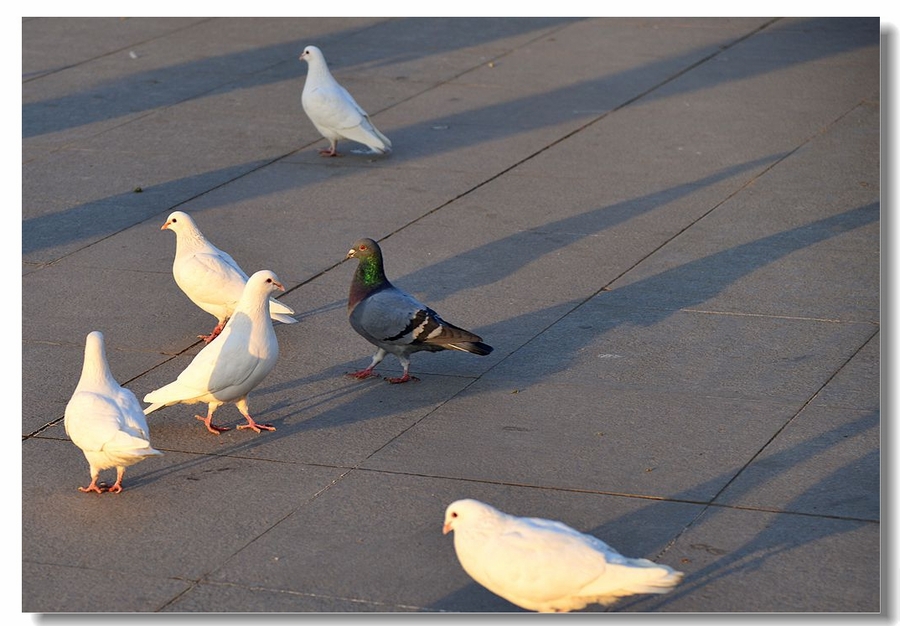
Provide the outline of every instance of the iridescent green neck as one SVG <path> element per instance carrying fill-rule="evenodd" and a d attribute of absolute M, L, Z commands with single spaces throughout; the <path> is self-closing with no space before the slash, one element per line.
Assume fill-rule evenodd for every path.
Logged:
<path fill-rule="evenodd" d="M 373 292 L 383 288 L 389 284 L 384 274 L 382 263 L 377 257 L 368 257 L 359 260 L 358 266 L 354 275 L 354 279 L 351 285 L 348 303 L 348 308 L 351 310 L 361 301 Z"/>
<path fill-rule="evenodd" d="M 360 260 L 357 270 L 357 276 L 360 282 L 367 287 L 373 287 L 382 283 L 385 279 L 382 266 L 377 257 L 371 256 Z"/>

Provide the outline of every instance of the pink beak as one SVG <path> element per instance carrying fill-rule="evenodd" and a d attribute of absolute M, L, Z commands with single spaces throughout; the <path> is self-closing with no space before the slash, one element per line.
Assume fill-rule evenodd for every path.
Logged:
<path fill-rule="evenodd" d="M 442 534 L 445 535 L 452 531 L 452 527 L 449 521 L 443 525 Z"/>
<path fill-rule="evenodd" d="M 167 229 L 171 222 L 169 221 L 167 221 L 162 227 L 161 225 L 161 230 Z"/>

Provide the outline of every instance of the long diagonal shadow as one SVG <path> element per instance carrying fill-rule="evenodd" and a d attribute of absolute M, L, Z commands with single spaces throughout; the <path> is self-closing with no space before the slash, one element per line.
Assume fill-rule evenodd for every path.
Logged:
<path fill-rule="evenodd" d="M 216 91 L 233 91 L 286 80 L 296 80 L 300 65 L 297 58 L 305 45 L 312 42 L 305 38 L 201 59 L 132 74 L 125 77 L 100 83 L 88 89 L 23 105 L 22 116 L 23 139 L 170 106 Z M 447 23 L 445 28 L 435 28 L 427 49 L 420 49 L 416 52 L 390 56 L 391 46 L 366 47 L 357 62 L 399 63 L 414 58 L 445 53 L 459 48 L 486 43 L 496 39 L 572 22 L 572 19 L 548 18 L 511 19 L 489 18 L 477 29 L 468 29 L 464 37 L 454 36 L 451 20 L 427 20 Z M 317 38 L 320 46 L 342 48 L 347 39 L 368 31 L 383 32 L 389 37 L 408 27 L 413 33 L 422 28 L 423 18 L 406 18 L 346 29 Z"/>
<path fill-rule="evenodd" d="M 875 517 L 867 519 L 834 517 L 837 523 L 827 524 L 811 523 L 785 537 L 776 531 L 770 532 L 763 531 L 750 538 L 737 548 L 723 553 L 721 558 L 706 566 L 690 573 L 672 593 L 640 603 L 643 610 L 661 608 L 726 576 L 734 576 L 762 568 L 767 560 L 837 534 L 847 533 L 863 527 L 878 523 L 877 502 L 879 498 L 878 459 L 880 455 L 876 449 L 862 457 L 833 470 L 792 500 L 778 508 L 785 513 L 810 510 L 809 504 L 817 500 L 821 494 L 840 484 L 856 484 L 855 497 L 871 501 L 870 509 L 875 512 Z M 774 454 L 766 459 L 767 465 L 787 469 L 812 461 L 840 441 L 860 436 L 864 433 L 880 427 L 880 413 L 872 412 L 852 421 L 841 424 L 827 431 Z M 753 479 L 731 482 L 728 488 L 729 497 L 739 496 L 764 488 L 769 480 L 777 477 L 756 473 Z M 655 505 L 651 505 L 634 514 L 615 520 L 612 524 L 639 527 L 640 518 L 653 519 Z M 731 508 L 726 505 L 706 506 L 690 526 L 707 523 L 711 517 L 723 514 Z M 871 468 L 870 482 L 859 483 L 860 467 Z M 732 481 L 733 476 L 719 476 L 707 482 L 711 485 Z M 599 535 L 605 532 L 605 525 L 591 531 Z M 648 553 L 661 551 L 662 545 L 649 548 Z M 819 514 L 824 517 L 832 517 L 826 509 Z M 624 604 L 619 609 L 627 609 L 632 605 Z M 759 514 L 774 514 L 767 510 Z M 777 520 L 765 528 L 777 525 Z M 680 499 L 677 493 L 672 499 Z M 709 504 L 715 504 L 716 497 Z"/>
<path fill-rule="evenodd" d="M 63 211 L 22 219 L 22 256 L 53 247 L 64 246 L 77 242 L 94 242 L 129 228 L 194 197 L 243 175 L 266 164 L 266 161 L 256 161 L 194 175 L 146 188 L 139 193 L 129 191 L 95 201 L 73 206 Z"/>
<path fill-rule="evenodd" d="M 437 275 L 466 275 L 466 290 L 496 283 L 527 265 L 537 263 L 542 259 L 579 240 L 591 237 L 641 215 L 658 210 L 706 187 L 743 175 L 735 184 L 735 189 L 760 170 L 784 158 L 788 153 L 779 153 L 723 168 L 706 176 L 655 192 L 553 221 L 506 236 L 404 276 L 402 282 L 418 286 L 425 301 L 447 296 L 449 292 L 433 279 Z M 527 256 L 521 253 L 527 249 Z M 566 233 L 562 237 L 556 233 Z"/>
<path fill-rule="evenodd" d="M 673 85 L 670 80 L 740 41 L 740 37 L 690 50 L 680 55 L 649 63 L 611 75 L 449 116 L 438 117 L 391 131 L 392 140 L 399 146 L 406 144 L 417 146 L 413 153 L 405 156 L 399 148 L 391 158 L 393 162 L 415 161 L 423 157 L 555 124 L 572 118 L 571 108 L 613 110 L 639 98 L 663 97 L 711 87 L 716 84 L 744 79 L 763 73 L 872 45 L 878 46 L 877 27 L 871 42 L 865 21 L 855 21 L 860 26 L 845 37 L 835 37 L 829 44 L 798 49 L 770 64 L 733 64 L 730 73 L 713 75 L 705 82 L 680 81 Z M 121 229 L 170 210 L 195 196 L 226 183 L 270 162 L 264 161 L 239 165 L 146 188 L 145 195 L 124 193 L 27 220 L 23 223 L 23 251 L 27 254 L 44 248 L 117 232 L 112 226 Z M 477 133 L 449 134 L 444 142 L 420 141 L 423 136 L 432 136 L 431 127 L 436 123 L 465 126 L 474 118 L 487 125 Z M 236 53 L 235 63 L 257 63 L 256 56 L 285 55 L 295 62 L 291 42 L 257 52 Z M 245 187 L 234 191 L 239 199 L 296 188 L 298 184 L 294 179 L 284 178 L 280 188 Z M 50 120 L 28 122 L 30 105 L 26 105 L 23 115 L 26 136 L 30 128 L 45 126 L 55 119 L 79 120 L 77 113 L 67 117 L 48 113 Z M 565 22 L 525 21 L 518 26 L 519 32 Z M 807 20 L 791 27 L 813 30 L 820 27 L 818 20 Z M 114 84 L 96 89 L 130 92 L 135 90 Z M 359 168 L 344 168 L 339 175 L 352 176 L 364 171 Z M 494 117 L 498 120 L 523 119 L 519 124 L 489 123 Z M 152 195 L 158 207 L 154 211 L 146 203 Z M 655 91 L 660 85 L 669 83 L 665 93 Z M 251 85 L 235 81 L 233 89 Z M 187 74 L 202 70 L 204 60 L 199 68 L 192 67 Z M 729 175 L 726 169 L 710 178 Z M 273 155 L 273 163 L 287 155 Z M 63 103 L 50 103 L 55 110 Z M 93 103 L 94 95 L 89 96 L 82 96 Z M 137 77 L 138 84 L 148 77 Z M 191 193 L 180 193 L 187 186 Z M 216 63 L 229 64 L 220 58 Z M 566 101 L 566 108 L 557 105 Z M 445 41 L 444 46 L 455 45 Z"/>
<path fill-rule="evenodd" d="M 627 303 L 626 314 L 618 316 L 614 324 L 653 325 L 681 309 L 695 306 L 711 298 L 742 277 L 790 253 L 878 220 L 878 203 L 873 203 L 701 258 L 622 288 L 599 294 L 607 304 Z M 221 452 L 225 454 L 242 453 L 274 439 L 292 436 L 313 429 L 325 429 L 358 421 L 388 417 L 395 409 L 372 399 L 369 394 L 384 393 L 372 385 L 353 381 L 315 398 L 302 396 L 302 388 L 311 383 L 343 374 L 353 368 L 352 362 L 334 365 L 311 376 L 260 388 L 254 392 L 254 404 L 259 408 L 254 415 L 274 424 L 279 429 L 263 438 L 253 439 Z M 504 377 L 494 382 L 518 389 L 539 381 L 556 372 L 564 371 L 585 345 L 613 328 L 608 324 L 595 326 L 589 334 L 560 333 L 554 342 L 555 357 L 542 369 L 532 367 L 516 371 L 516 377 Z M 498 338 L 494 345 L 500 345 L 511 329 L 519 325 L 548 330 L 583 304 L 585 300 L 573 300 L 533 310 L 474 330 L 486 338 Z M 662 290 L 673 294 L 665 307 L 645 307 L 633 305 L 633 300 Z M 267 407 L 262 399 L 268 394 L 297 388 L 297 399 L 283 400 Z M 674 291 L 671 285 L 681 285 L 696 275 L 706 276 L 705 283 L 689 292 Z M 404 394 L 404 408 L 410 410 L 431 406 L 434 401 Z M 288 419 L 322 405 L 332 405 L 324 411 L 306 420 L 288 423 Z M 467 393 L 479 393 L 479 386 L 467 386 Z M 358 411 L 357 406 L 367 406 L 367 412 Z M 740 263 L 732 263 L 732 258 L 742 259 Z"/>
<path fill-rule="evenodd" d="M 688 573 L 678 587 L 666 595 L 627 598 L 607 608 L 595 604 L 587 608 L 587 612 L 653 611 L 675 602 L 726 576 L 734 576 L 763 567 L 767 560 L 836 534 L 849 532 L 878 521 L 846 519 L 839 525 L 810 524 L 800 533 L 791 533 L 789 540 L 775 533 L 760 532 L 737 549 L 722 553 L 721 558 L 698 570 Z M 730 510 L 728 506 L 708 506 L 716 500 L 705 503 L 693 501 L 689 494 L 716 491 L 735 477 L 722 474 L 682 492 L 670 495 L 664 501 L 653 503 L 584 532 L 616 544 L 610 537 L 626 535 L 640 535 L 641 551 L 628 556 L 644 556 L 651 559 L 665 550 L 668 543 L 676 539 L 671 535 L 649 536 L 636 529 L 660 527 L 660 516 L 666 516 L 666 509 L 673 502 L 692 502 L 698 505 L 698 513 L 688 527 Z M 842 424 L 775 454 L 769 459 L 775 466 L 788 468 L 812 461 L 837 441 L 858 436 L 879 426 L 880 421 L 878 413 L 870 413 L 858 419 Z M 429 605 L 428 609 L 444 611 L 523 611 L 472 582 Z M 804 493 L 782 507 L 785 513 L 804 503 L 809 496 L 844 480 L 844 474 L 853 471 L 850 463 L 825 476 Z M 729 495 L 742 495 L 765 487 L 770 478 L 760 475 L 757 479 L 732 484 Z M 878 480 L 859 486 L 859 496 L 878 499 Z M 877 452 L 872 451 L 865 458 L 852 462 L 857 466 L 862 464 L 878 469 Z M 553 517 L 559 519 L 558 515 L 532 513 L 538 517 Z"/>

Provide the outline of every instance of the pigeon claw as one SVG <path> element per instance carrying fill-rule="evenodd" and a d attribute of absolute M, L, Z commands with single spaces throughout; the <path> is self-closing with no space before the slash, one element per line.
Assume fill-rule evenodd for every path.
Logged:
<path fill-rule="evenodd" d="M 337 152 L 335 148 L 328 149 L 319 149 L 319 155 L 323 157 L 342 157 L 343 155 Z"/>
<path fill-rule="evenodd" d="M 212 424 L 206 416 L 196 415 L 195 416 L 197 419 L 204 422 L 208 430 L 214 434 L 218 435 L 219 434 L 230 429 L 229 427 L 219 426 Z"/>
<path fill-rule="evenodd" d="M 410 376 L 407 372 L 402 377 L 385 378 L 386 381 L 392 384 L 398 384 L 407 382 L 411 381 L 418 382 L 420 379 L 414 376 Z"/>
<path fill-rule="evenodd" d="M 219 335 L 224 328 L 225 323 L 219 323 L 213 330 L 209 335 L 198 335 L 198 338 L 203 339 L 205 343 L 209 343 Z"/>
<path fill-rule="evenodd" d="M 379 377 L 379 374 L 373 372 L 371 368 L 367 368 L 356 372 L 349 372 L 345 375 L 361 380 L 374 376 L 375 377 Z"/>
<path fill-rule="evenodd" d="M 275 427 L 269 424 L 264 424 L 258 423 L 253 420 L 249 416 L 247 417 L 248 423 L 246 424 L 242 424 L 237 426 L 238 430 L 251 429 L 258 433 L 262 430 L 275 431 L 276 429 Z"/>
<path fill-rule="evenodd" d="M 105 491 L 94 482 L 93 481 L 89 486 L 85 487 L 78 487 L 78 491 L 85 493 L 93 492 L 101 494 Z"/>

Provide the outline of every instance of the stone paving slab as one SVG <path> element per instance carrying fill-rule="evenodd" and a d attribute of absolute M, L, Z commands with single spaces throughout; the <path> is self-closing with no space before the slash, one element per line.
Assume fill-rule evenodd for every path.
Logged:
<path fill-rule="evenodd" d="M 878 613 L 880 604 L 871 591 L 879 586 L 878 568 L 865 563 L 860 554 L 874 554 L 879 550 L 879 526 L 870 522 L 818 516 L 794 515 L 778 512 L 724 508 L 710 508 L 680 537 L 666 555 L 669 563 L 681 563 L 693 572 L 682 588 L 664 598 L 640 599 L 632 606 L 621 607 L 626 611 L 632 610 L 668 612 L 701 611 L 756 613 L 811 612 L 836 613 Z M 777 589 L 770 587 L 772 579 L 787 581 L 803 580 L 802 584 L 782 584 Z M 840 590 L 834 594 L 823 590 Z"/>
<path fill-rule="evenodd" d="M 333 487 L 329 498 L 318 498 L 210 576 L 213 581 L 299 592 L 320 596 L 335 596 L 396 606 L 445 611 L 511 611 L 517 608 L 491 594 L 475 591 L 475 586 L 453 559 L 452 536 L 442 536 L 443 511 L 447 503 L 467 493 L 508 509 L 516 501 L 520 514 L 527 514 L 529 507 L 557 507 L 567 511 L 569 524 L 601 534 L 624 552 L 650 556 L 663 547 L 666 535 L 676 532 L 679 525 L 689 522 L 698 512 L 695 505 L 672 503 L 658 505 L 667 512 L 651 521 L 641 514 L 645 501 L 594 495 L 585 498 L 570 492 L 470 483 L 415 476 L 360 471 L 348 476 Z M 368 503 L 360 524 L 349 526 L 341 521 L 356 514 L 356 505 L 363 493 L 379 492 L 384 496 Z M 363 580 L 356 572 L 374 569 L 392 574 L 378 579 Z M 643 519 L 642 532 L 633 532 L 635 519 Z M 298 610 L 303 610 L 304 600 L 298 597 Z"/>
<path fill-rule="evenodd" d="M 23 20 L 22 386 L 22 612 L 283 613 L 522 612 L 468 578 L 440 530 L 444 507 L 455 498 L 475 496 L 514 514 L 551 517 L 596 535 L 627 554 L 661 561 L 686 572 L 685 581 L 670 596 L 623 600 L 610 612 L 878 612 L 880 601 L 880 161 L 879 20 L 873 19 L 767 18 L 671 19 L 202 18 L 31 19 Z M 187 300 L 170 276 L 175 237 L 159 228 L 175 208 L 193 213 L 204 232 L 248 271 L 273 268 L 289 289 L 279 297 L 296 310 L 299 324 L 275 326 L 281 349 L 279 365 L 249 398 L 254 417 L 277 425 L 276 432 L 211 434 L 193 417 L 204 405 L 168 407 L 149 416 L 152 443 L 166 454 L 130 468 L 119 496 L 78 493 L 89 478 L 86 460 L 64 434 L 62 413 L 80 372 L 85 334 L 97 328 L 106 333 L 111 369 L 139 397 L 174 378 L 198 351 L 214 320 Z M 374 348 L 348 328 L 345 299 L 355 263 L 343 257 L 361 235 L 381 240 L 390 279 L 496 347 L 487 358 L 460 353 L 414 354 L 412 370 L 422 381 L 399 386 L 343 376 L 368 364 Z M 335 71 L 396 145 L 388 158 L 355 153 L 325 161 L 316 154 L 324 143 L 298 105 L 307 68 L 296 57 L 310 43 L 321 46 Z M 216 417 L 231 426 L 243 419 L 228 405 Z M 378 371 L 396 375 L 399 362 L 388 356 Z"/>
<path fill-rule="evenodd" d="M 166 449 L 164 456 L 151 458 L 125 471 L 123 498 L 108 498 L 78 492 L 76 486 L 86 486 L 91 481 L 84 456 L 61 454 L 73 446 L 69 441 L 44 439 L 26 442 L 24 481 L 31 497 L 23 504 L 23 527 L 29 530 L 23 537 L 23 549 L 33 563 L 64 563 L 71 567 L 146 575 L 172 579 L 196 579 L 243 548 L 345 472 L 340 468 L 266 462 L 234 456 L 188 454 Z M 39 455 L 60 457 L 60 463 L 35 463 Z M 252 488 L 239 477 L 250 472 L 259 482 Z M 189 509 L 174 515 L 187 501 L 192 503 Z M 53 589 L 46 589 L 41 597 L 53 596 Z M 63 562 L 58 558 L 61 549 L 68 555 Z M 42 602 L 35 598 L 32 606 L 41 607 Z M 67 486 L 60 493 L 56 485 Z"/>
<path fill-rule="evenodd" d="M 589 383 L 544 382 L 517 388 L 514 383 L 484 382 L 471 386 L 452 403 L 442 407 L 367 460 L 362 467 L 390 471 L 412 471 L 419 474 L 539 486 L 548 489 L 582 490 L 696 501 L 710 501 L 765 444 L 772 432 L 787 423 L 796 412 L 796 407 L 772 402 L 748 401 L 709 394 L 661 393 L 648 390 L 619 389 L 602 383 L 592 392 Z"/>

